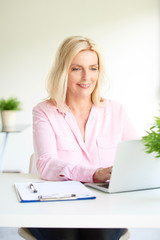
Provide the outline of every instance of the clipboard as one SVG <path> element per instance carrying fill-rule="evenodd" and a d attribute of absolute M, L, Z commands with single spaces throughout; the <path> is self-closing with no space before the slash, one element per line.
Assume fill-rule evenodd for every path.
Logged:
<path fill-rule="evenodd" d="M 16 183 L 14 184 L 17 195 L 19 202 L 23 203 L 32 202 L 40 202 L 57 201 L 78 200 L 80 200 L 95 199 L 96 197 L 85 185 L 80 182 L 74 181 L 59 181 L 55 182 L 47 181 L 43 181 L 39 182 L 34 182 Z"/>

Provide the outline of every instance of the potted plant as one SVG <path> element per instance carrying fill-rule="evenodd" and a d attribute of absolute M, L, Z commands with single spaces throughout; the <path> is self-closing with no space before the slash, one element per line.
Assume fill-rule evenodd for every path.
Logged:
<path fill-rule="evenodd" d="M 16 115 L 16 111 L 21 110 L 21 103 L 18 99 L 14 97 L 11 97 L 7 99 L 1 98 L 0 101 L 0 107 L 2 123 L 2 128 L 5 129 L 9 129 L 9 130 L 13 128 L 14 128 L 15 124 Z"/>
<path fill-rule="evenodd" d="M 146 152 L 149 153 L 155 152 L 153 153 L 155 153 L 157 158 L 160 158 L 160 117 L 155 117 L 154 119 L 155 121 L 153 125 L 149 130 L 148 132 L 147 130 L 147 135 L 143 137 L 142 136 L 142 141 L 146 148 Z"/>

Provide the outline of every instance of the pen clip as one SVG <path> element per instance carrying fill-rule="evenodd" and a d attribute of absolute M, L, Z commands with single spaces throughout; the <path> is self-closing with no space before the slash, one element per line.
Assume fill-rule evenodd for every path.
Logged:
<path fill-rule="evenodd" d="M 56 194 L 48 196 L 39 195 L 38 197 L 39 201 L 55 201 L 58 200 L 56 201 L 61 200 L 69 200 L 76 199 L 76 194 L 67 195 L 59 196 L 53 196 Z"/>

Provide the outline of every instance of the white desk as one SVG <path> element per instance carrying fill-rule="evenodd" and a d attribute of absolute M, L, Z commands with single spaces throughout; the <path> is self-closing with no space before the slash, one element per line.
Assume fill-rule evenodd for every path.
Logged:
<path fill-rule="evenodd" d="M 66 228 L 64 227 L 94 228 L 107 228 L 116 227 L 139 228 L 160 228 L 160 189 L 133 192 L 127 193 L 109 194 L 103 193 L 97 190 L 93 190 L 97 197 L 95 200 L 67 201 L 62 202 L 20 203 L 18 201 L 13 184 L 16 182 L 35 181 L 39 180 L 36 176 L 25 174 L 0 174 L 0 227 L 59 227 Z"/>

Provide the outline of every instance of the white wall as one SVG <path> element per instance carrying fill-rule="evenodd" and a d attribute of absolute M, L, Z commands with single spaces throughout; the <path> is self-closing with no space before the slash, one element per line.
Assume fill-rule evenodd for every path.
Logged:
<path fill-rule="evenodd" d="M 32 118 L 31 111 L 33 106 L 47 96 L 45 89 L 45 79 L 53 60 L 56 49 L 63 40 L 65 38 L 71 35 L 84 35 L 92 38 L 97 42 L 104 56 L 106 65 L 107 72 L 113 85 L 109 97 L 114 99 L 122 103 L 135 125 L 140 136 L 144 135 L 145 131 L 153 121 L 153 115 L 158 114 L 160 98 L 159 65 L 159 0 L 101 0 L 97 1 L 89 0 L 19 0 L 0 0 L 0 27 L 1 31 L 0 44 L 0 97 L 17 96 L 23 103 L 23 111 L 18 114 L 17 123 L 32 123 Z M 22 149 L 27 157 L 34 149 L 30 149 L 25 150 L 24 144 L 26 139 L 24 140 Z M 8 149 L 6 168 L 10 165 L 10 152 Z M 32 146 L 32 127 L 27 136 Z M 17 169 L 20 165 L 17 156 Z"/>

